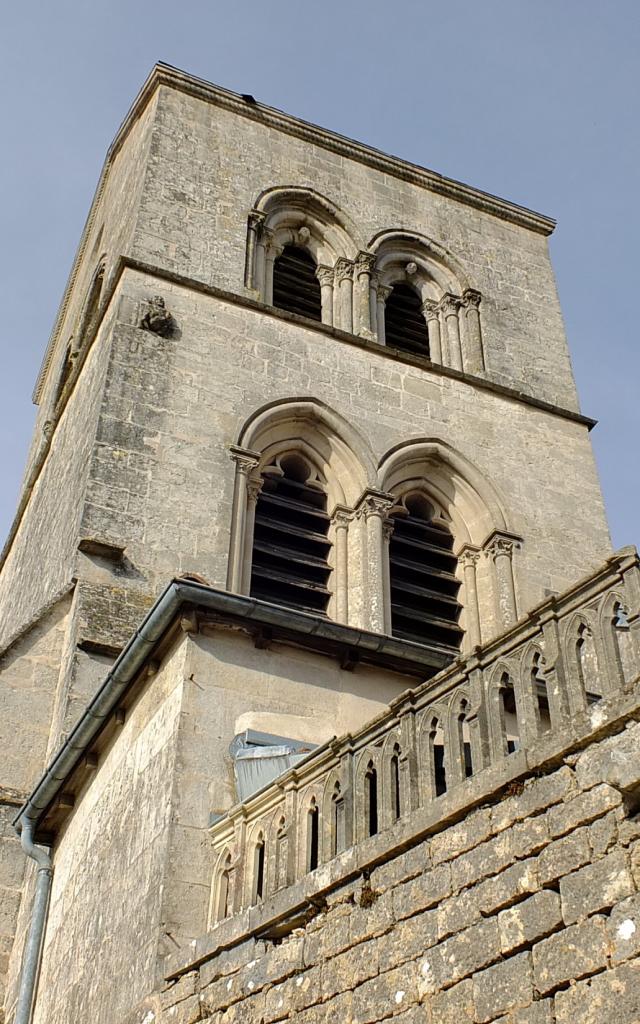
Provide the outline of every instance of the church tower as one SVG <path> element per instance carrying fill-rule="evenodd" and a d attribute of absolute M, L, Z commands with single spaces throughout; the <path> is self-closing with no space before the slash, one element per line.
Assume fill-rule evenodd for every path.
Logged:
<path fill-rule="evenodd" d="M 0 576 L 1 800 L 6 811 L 6 878 L 3 917 L 8 1023 L 20 1005 L 20 968 L 36 882 L 9 824 L 13 818 L 52 854 L 53 874 L 34 1021 L 124 1022 L 157 989 L 167 957 L 186 956 L 213 925 L 303 883 L 299 878 L 425 808 L 418 761 L 407 756 L 406 723 L 396 728 L 388 763 L 371 756 L 346 782 L 337 767 L 348 756 L 335 737 L 358 734 L 418 687 L 473 670 L 538 607 L 548 607 L 612 556 L 589 434 L 593 422 L 580 413 L 547 245 L 553 220 L 390 156 L 160 64 L 152 71 L 109 151 L 34 392 L 39 412 L 17 515 L 5 548 Z M 526 702 L 503 669 L 495 708 L 503 732 L 477 714 L 474 682 L 459 708 L 458 763 L 446 743 L 445 719 L 434 714 L 428 727 L 433 801 L 493 763 L 499 744 L 507 764 L 576 709 L 540 674 L 533 732 L 522 722 Z M 309 804 L 305 853 L 291 818 L 297 769 L 310 758 L 325 771 L 322 794 Z M 258 828 L 250 857 L 238 838 L 250 799 L 262 799 L 274 822 L 271 835 Z M 540 646 L 529 675 L 552 665 L 551 648 Z M 584 689 L 583 705 L 606 696 L 602 678 Z M 289 810 L 280 812 L 270 782 L 288 768 L 277 794 Z M 588 666 L 593 634 L 587 617 L 582 640 Z M 632 670 L 632 647 L 624 647 L 620 671 Z M 625 630 L 634 609 L 617 602 Z M 214 1021 L 282 1019 L 248 1014 Z"/>

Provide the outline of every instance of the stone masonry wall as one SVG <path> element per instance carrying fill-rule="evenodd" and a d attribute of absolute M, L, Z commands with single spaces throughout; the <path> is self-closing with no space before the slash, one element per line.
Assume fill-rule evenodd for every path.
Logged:
<path fill-rule="evenodd" d="M 194 969 L 186 965 L 162 994 L 150 997 L 126 1020 L 173 1024 L 274 1024 L 285 1019 L 300 1024 L 371 1024 L 390 1019 L 396 1024 L 589 1024 L 636 1024 L 640 1017 L 640 821 L 636 814 L 640 773 L 637 757 L 640 729 L 633 715 L 619 732 L 520 782 L 510 782 L 454 825 L 445 820 L 435 834 L 356 878 L 337 887 L 309 906 L 307 916 L 259 936 L 257 922 L 252 936 L 224 921 L 225 949 L 199 957 Z M 215 930 L 209 938 L 210 949 L 215 950 Z"/>
<path fill-rule="evenodd" d="M 180 335 L 166 340 L 137 328 L 146 297 L 159 290 L 155 278 L 128 270 L 124 279 L 96 442 L 92 459 L 82 529 L 85 536 L 98 536 L 126 546 L 127 556 L 139 575 L 118 583 L 154 594 L 176 572 L 199 572 L 215 586 L 225 586 L 234 473 L 227 447 L 237 442 L 243 423 L 269 400 L 315 397 L 343 416 L 368 441 L 376 461 L 393 446 L 416 437 L 438 438 L 458 451 L 480 470 L 500 495 L 513 530 L 524 537 L 523 549 L 516 554 L 516 584 L 521 612 L 543 598 L 547 590 L 560 591 L 605 559 L 611 547 L 590 442 L 584 426 L 425 369 L 414 367 L 297 325 L 162 281 L 161 291 L 178 324 Z M 480 610 L 487 637 L 495 628 L 492 603 Z"/>
<path fill-rule="evenodd" d="M 291 136 L 264 124 L 172 89 L 161 88 L 155 119 L 151 160 L 131 254 L 144 261 L 243 295 L 247 216 L 262 191 L 279 186 L 309 187 L 336 205 L 354 225 L 356 244 L 363 250 L 378 232 L 395 229 L 423 234 L 447 248 L 464 267 L 474 288 L 481 290 L 483 333 L 490 378 L 573 409 L 577 401 L 546 237 L 433 192 L 354 159 Z"/>

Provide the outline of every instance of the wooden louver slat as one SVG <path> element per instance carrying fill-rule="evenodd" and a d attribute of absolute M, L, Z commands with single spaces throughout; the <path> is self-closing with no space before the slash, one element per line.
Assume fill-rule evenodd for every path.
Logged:
<path fill-rule="evenodd" d="M 443 647 L 449 650 L 452 656 L 458 651 L 462 636 L 462 630 L 458 623 L 461 607 L 457 599 L 460 584 L 455 575 L 457 560 L 452 551 L 453 538 L 446 528 L 414 513 L 394 516 L 394 527 L 390 542 L 391 615 L 393 635 L 422 644 Z"/>
<path fill-rule="evenodd" d="M 317 614 L 325 614 L 331 594 L 328 584 L 331 569 L 327 560 L 331 545 L 328 535 L 330 520 L 326 512 L 326 495 L 323 490 L 287 476 L 286 469 L 283 476 L 265 476 L 262 491 L 258 498 L 256 509 L 251 584 L 251 595 L 264 600 Z"/>
<path fill-rule="evenodd" d="M 292 246 L 286 246 L 281 255 L 274 261 L 273 278 L 273 305 L 279 308 L 320 322 L 322 318 L 320 285 L 316 276 L 316 265 L 313 259 L 305 250 Z"/>
<path fill-rule="evenodd" d="M 420 297 L 408 286 L 400 283 L 395 285 L 385 304 L 385 345 L 405 351 L 413 352 L 429 356 L 429 343 L 427 323 L 422 312 Z"/>

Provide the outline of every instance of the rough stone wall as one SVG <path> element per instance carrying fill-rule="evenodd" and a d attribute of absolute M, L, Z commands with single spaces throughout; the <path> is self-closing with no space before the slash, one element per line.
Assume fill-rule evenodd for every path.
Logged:
<path fill-rule="evenodd" d="M 614 1018 L 618 1024 L 636 1024 L 640 1016 L 640 823 L 636 815 L 639 774 L 637 758 L 640 726 L 631 719 L 622 731 L 564 759 L 563 763 L 495 793 L 486 804 L 422 842 L 384 862 L 362 877 L 338 886 L 309 910 L 307 924 L 299 918 L 280 939 L 227 933 L 226 949 L 201 959 L 199 968 L 184 971 L 164 993 L 148 1000 L 127 1018 L 127 1024 L 143 1020 L 164 1024 L 269 1024 L 286 1019 L 301 1024 L 373 1024 L 390 1018 L 398 1024 L 600 1024 Z"/>
<path fill-rule="evenodd" d="M 170 89 L 161 88 L 154 129 L 153 156 L 141 204 L 133 252 L 139 259 L 242 294 L 247 216 L 262 191 L 277 186 L 307 186 L 334 202 L 351 220 L 359 234 L 356 242 L 363 250 L 377 232 L 395 228 L 422 233 L 447 248 L 464 266 L 474 287 L 482 292 L 482 319 L 489 374 L 495 380 L 573 409 L 577 402 L 557 295 L 545 237 L 321 147 L 295 138 L 258 122 Z"/>

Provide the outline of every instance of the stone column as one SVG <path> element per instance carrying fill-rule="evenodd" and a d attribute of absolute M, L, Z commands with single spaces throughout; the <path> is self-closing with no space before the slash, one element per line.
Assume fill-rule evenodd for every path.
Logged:
<path fill-rule="evenodd" d="M 355 301 L 355 332 L 360 336 L 370 339 L 373 335 L 370 300 L 371 282 L 371 276 L 375 263 L 376 255 L 362 251 L 358 253 L 355 265 L 355 282 L 356 286 Z"/>
<path fill-rule="evenodd" d="M 333 325 L 334 283 L 334 268 L 325 265 L 319 264 L 316 269 L 316 276 L 320 284 L 321 292 L 321 306 L 322 322 L 330 326 Z"/>
<path fill-rule="evenodd" d="M 422 307 L 422 311 L 427 323 L 429 343 L 429 358 L 434 363 L 443 364 L 440 325 L 439 309 L 438 304 L 430 300 L 426 300 Z"/>
<path fill-rule="evenodd" d="M 247 513 L 248 483 L 250 474 L 259 463 L 260 457 L 259 453 L 231 445 L 230 456 L 236 467 L 232 508 L 231 534 L 227 578 L 227 590 L 236 593 L 241 593 L 243 581 L 243 563 L 245 552 L 245 544 Z"/>
<path fill-rule="evenodd" d="M 338 312 L 337 322 L 335 326 L 349 333 L 353 333 L 353 274 L 354 266 L 353 262 L 344 257 L 339 257 L 335 266 L 335 271 L 338 294 L 337 308 Z"/>
<path fill-rule="evenodd" d="M 458 370 L 463 370 L 458 313 L 462 299 L 450 293 L 446 293 L 441 300 L 441 308 L 443 312 L 447 329 L 449 355 L 452 367 Z"/>
<path fill-rule="evenodd" d="M 385 305 L 387 300 L 391 293 L 392 288 L 379 283 L 376 290 L 377 298 L 377 339 L 380 344 L 386 344 L 385 329 Z"/>
<path fill-rule="evenodd" d="M 268 305 L 273 305 L 273 273 L 275 261 L 283 251 L 283 247 L 275 243 L 269 231 L 265 247 L 264 276 L 263 288 L 264 302 Z"/>
<path fill-rule="evenodd" d="M 464 361 L 465 369 L 471 373 L 480 373 L 484 371 L 485 366 L 482 342 L 479 307 L 482 295 L 477 291 L 472 289 L 467 289 L 463 294 L 462 302 L 464 310 L 465 322 L 464 341 L 465 357 Z"/>
<path fill-rule="evenodd" d="M 384 613 L 385 633 L 391 635 L 392 628 L 391 599 L 390 560 L 390 542 L 394 527 L 394 520 L 391 518 L 386 518 L 383 523 L 383 576 L 384 598 Z"/>
<path fill-rule="evenodd" d="M 479 549 L 466 544 L 460 552 L 459 559 L 463 569 L 464 579 L 465 608 L 467 620 L 469 650 L 481 645 L 482 641 L 476 574 L 480 553 Z"/>
<path fill-rule="evenodd" d="M 245 273 L 244 277 L 245 287 L 255 290 L 257 277 L 257 248 L 261 235 L 265 219 L 265 215 L 262 211 L 253 210 L 249 212 L 248 221 L 247 246 L 245 260 Z"/>
<path fill-rule="evenodd" d="M 255 526 L 255 516 L 258 497 L 262 489 L 263 479 L 250 479 L 247 483 L 247 506 L 245 522 L 241 587 L 240 592 L 246 595 L 250 594 L 254 534 Z"/>
<path fill-rule="evenodd" d="M 514 549 L 519 546 L 518 540 L 510 535 L 495 532 L 484 545 L 485 551 L 492 561 L 493 567 L 493 583 L 495 596 L 498 630 L 507 629 L 517 621 L 517 609 L 512 562 Z"/>
<path fill-rule="evenodd" d="M 378 301 L 377 296 L 377 291 L 379 284 L 377 271 L 373 271 L 370 276 L 369 299 L 370 312 L 369 315 L 369 321 L 371 326 L 372 338 L 379 341 L 378 334 L 377 305 Z"/>
<path fill-rule="evenodd" d="M 364 564 L 366 568 L 366 584 L 364 597 L 366 620 L 365 627 L 374 632 L 385 632 L 387 616 L 385 606 L 385 568 L 386 546 L 384 538 L 384 523 L 395 500 L 392 495 L 371 489 L 367 489 L 358 503 L 356 514 L 364 522 L 365 538 L 365 553 Z"/>
<path fill-rule="evenodd" d="M 349 525 L 354 515 L 353 510 L 341 505 L 335 505 L 332 516 L 332 522 L 334 530 L 335 556 L 335 617 L 338 622 L 348 625 L 348 533 Z"/>

